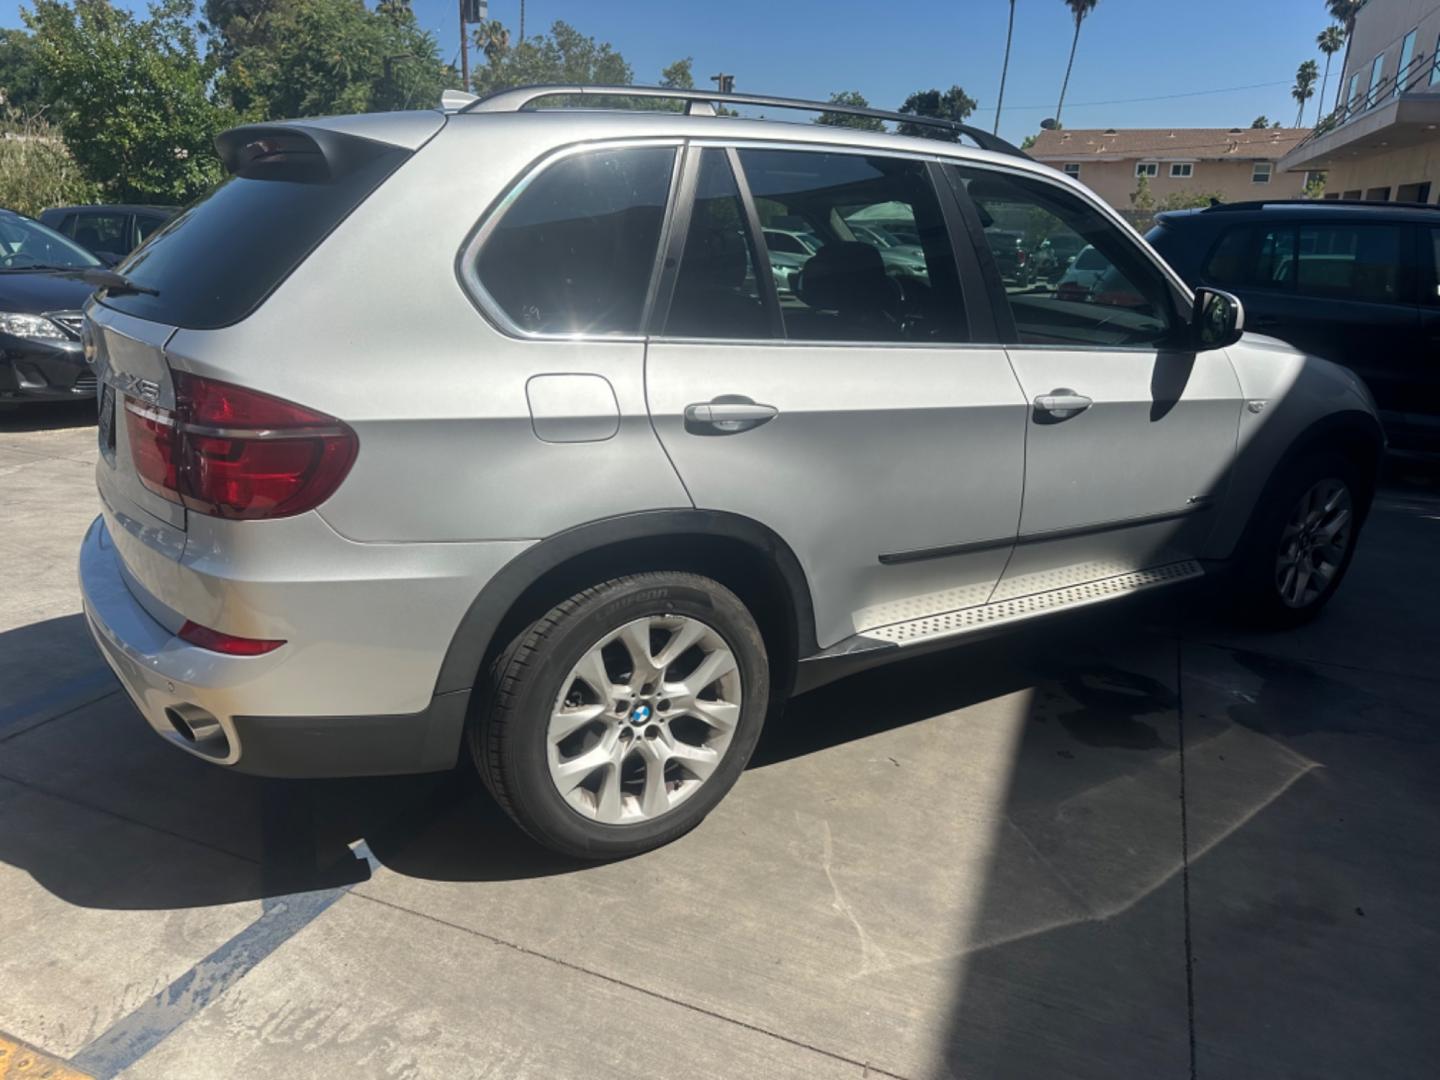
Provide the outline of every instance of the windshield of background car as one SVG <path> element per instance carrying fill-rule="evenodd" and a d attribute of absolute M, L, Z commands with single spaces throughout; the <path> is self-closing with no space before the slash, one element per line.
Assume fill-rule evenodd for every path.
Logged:
<path fill-rule="evenodd" d="M 12 215 L 0 215 L 0 271 L 23 271 L 46 267 L 56 267 L 64 269 L 81 269 L 101 266 L 101 260 L 53 230 L 36 222 Z"/>

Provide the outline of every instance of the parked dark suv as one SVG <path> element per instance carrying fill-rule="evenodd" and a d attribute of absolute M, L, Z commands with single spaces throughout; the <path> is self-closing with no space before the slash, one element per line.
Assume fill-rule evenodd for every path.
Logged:
<path fill-rule="evenodd" d="M 113 204 L 59 207 L 44 210 L 39 217 L 41 222 L 69 237 L 108 263 L 117 262 L 176 214 L 176 207 Z"/>
<path fill-rule="evenodd" d="M 1357 203 L 1328 200 L 1232 204 L 1161 214 L 1147 238 L 1191 285 L 1219 286 L 1242 297 L 1248 329 L 1275 336 L 1303 350 L 1347 366 L 1363 377 L 1375 398 L 1394 454 L 1440 458 L 1440 274 L 1440 207 L 1406 204 Z"/>

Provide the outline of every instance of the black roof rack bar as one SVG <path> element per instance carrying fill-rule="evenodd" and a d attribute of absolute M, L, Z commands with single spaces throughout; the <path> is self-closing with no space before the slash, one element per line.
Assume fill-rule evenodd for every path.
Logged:
<path fill-rule="evenodd" d="M 1366 207 L 1440 210 L 1440 205 L 1417 202 L 1383 201 L 1359 199 L 1272 199 L 1268 200 L 1253 200 L 1231 203 L 1217 203 L 1205 208 L 1203 212 L 1216 212 L 1257 209 L 1267 206 L 1291 206 L 1300 205 L 1322 207 L 1345 206 L 1368 206 Z"/>
<path fill-rule="evenodd" d="M 967 137 L 982 149 L 1011 156 L 1030 157 L 1023 151 L 1003 139 L 975 127 L 946 119 L 826 102 L 742 93 L 729 93 L 661 87 L 589 85 L 536 85 L 496 91 L 466 105 L 461 112 L 517 112 L 536 101 L 550 97 L 626 97 L 675 99 L 698 105 L 741 105 L 831 113 L 939 128 Z M 700 110 L 687 109 L 694 114 Z"/>

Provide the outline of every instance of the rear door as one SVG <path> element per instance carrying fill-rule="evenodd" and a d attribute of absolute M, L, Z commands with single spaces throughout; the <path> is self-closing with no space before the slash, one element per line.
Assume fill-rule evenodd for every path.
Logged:
<path fill-rule="evenodd" d="M 647 353 L 647 391 L 655 427 L 697 506 L 741 514 L 769 527 L 791 546 L 810 579 L 820 646 L 826 647 L 857 632 L 985 603 L 1009 556 L 1020 509 L 1026 406 L 994 330 L 972 252 L 958 263 L 951 237 L 955 208 L 936 166 L 922 158 L 824 150 L 691 145 L 666 275 Z M 800 267 L 788 292 L 778 296 L 759 235 L 773 221 L 815 236 L 819 247 Z M 883 217 L 895 231 L 918 235 L 924 259 L 903 273 L 846 222 L 862 212 Z"/>
<path fill-rule="evenodd" d="M 1154 260 L 1108 216 L 1067 187 L 1031 174 L 996 168 L 950 166 L 957 186 L 989 245 L 1008 253 L 1017 230 L 1032 247 L 1055 235 L 1091 246 L 1109 263 L 1090 295 L 1077 298 L 1044 281 L 1027 287 L 1007 279 L 998 266 L 991 285 L 1013 325 L 1001 328 L 1028 405 L 1024 500 L 1016 549 L 993 599 L 998 601 L 1185 563 L 1200 552 L 1211 527 L 1208 510 L 1218 501 L 1234 457 L 1241 401 L 1239 382 L 1224 351 L 1195 352 L 1177 347 L 1182 294 Z"/>

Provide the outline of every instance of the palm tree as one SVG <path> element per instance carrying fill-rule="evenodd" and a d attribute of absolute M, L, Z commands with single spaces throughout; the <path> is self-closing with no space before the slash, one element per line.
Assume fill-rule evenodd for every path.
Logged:
<path fill-rule="evenodd" d="M 1074 16 L 1075 30 L 1069 59 L 1056 112 L 1055 119 L 1058 126 L 1063 108 L 1063 104 L 1078 44 L 1078 37 L 1082 22 L 1096 7 L 1098 0 L 1063 0 Z"/>
<path fill-rule="evenodd" d="M 1332 24 L 1323 31 L 1316 39 L 1319 49 L 1325 56 L 1325 66 L 1317 113 L 1317 123 L 1319 118 L 1318 111 L 1323 110 L 1323 102 L 1325 98 L 1332 58 L 1345 45 L 1345 36 L 1343 28 L 1337 24 Z M 1337 109 L 1339 103 L 1337 94 Z"/>
<path fill-rule="evenodd" d="M 1009 22 L 1007 32 L 1007 39 L 1000 86 L 993 129 L 993 133 L 998 134 L 1004 92 L 1008 71 L 1008 64 L 1013 36 L 1013 30 L 1015 10 L 1015 0 L 1010 0 L 1010 7 Z"/>
<path fill-rule="evenodd" d="M 1342 75 L 1337 93 L 1336 108 L 1340 107 L 1340 95 L 1343 94 L 1344 74 L 1347 69 L 1351 42 L 1357 16 L 1368 0 L 1326 0 L 1327 9 L 1333 19 L 1343 26 L 1345 41 L 1345 53 L 1342 63 Z"/>
<path fill-rule="evenodd" d="M 1298 69 L 1295 84 L 1292 88 L 1292 96 L 1299 104 L 1299 110 L 1296 127 L 1301 127 L 1306 103 L 1314 94 L 1314 83 L 1319 75 L 1318 66 L 1314 60 L 1305 60 Z"/>

